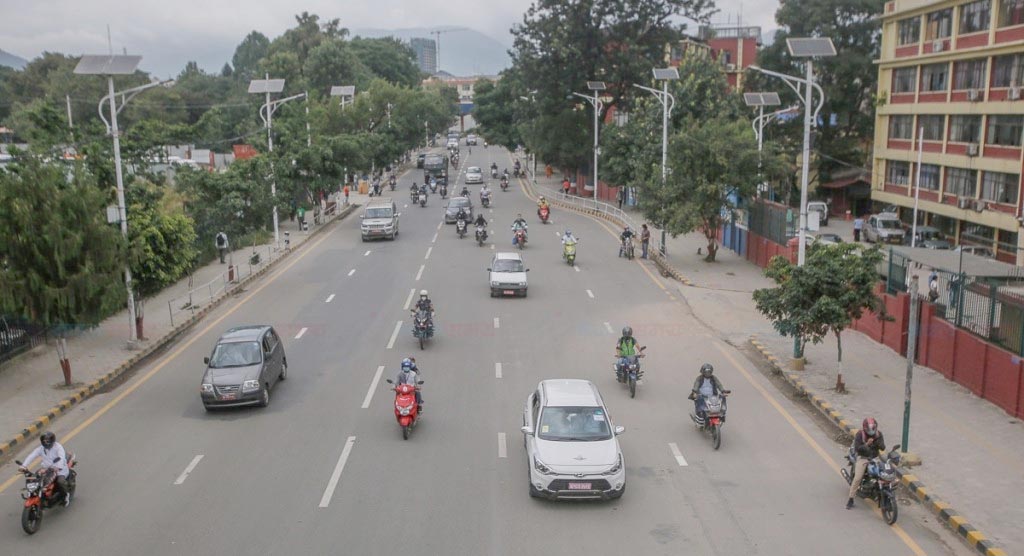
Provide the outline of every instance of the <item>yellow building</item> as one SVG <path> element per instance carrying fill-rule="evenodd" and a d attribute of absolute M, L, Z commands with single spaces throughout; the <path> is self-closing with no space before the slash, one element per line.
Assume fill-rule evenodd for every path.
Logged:
<path fill-rule="evenodd" d="M 1021 100 L 1024 77 L 1024 0 L 892 0 L 884 5 L 878 88 L 879 101 L 875 127 L 872 199 L 880 203 L 899 205 L 902 219 L 911 222 L 919 146 L 923 152 L 920 176 L 920 222 L 939 228 L 959 243 L 991 247 L 1000 260 L 1024 265 L 1021 180 L 1023 160 L 1024 104 Z M 923 141 L 917 142 L 923 128 Z"/>

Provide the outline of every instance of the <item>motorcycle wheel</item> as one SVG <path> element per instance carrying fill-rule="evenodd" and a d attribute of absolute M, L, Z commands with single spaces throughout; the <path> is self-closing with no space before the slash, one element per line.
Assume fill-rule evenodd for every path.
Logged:
<path fill-rule="evenodd" d="M 42 518 L 42 512 L 40 508 L 36 506 L 23 508 L 21 519 L 22 528 L 27 534 L 31 535 L 36 533 L 40 526 Z"/>
<path fill-rule="evenodd" d="M 570 258 L 569 260 L 569 264 L 570 266 L 574 266 L 575 260 L 574 258 Z"/>
<path fill-rule="evenodd" d="M 888 525 L 892 525 L 897 521 L 898 515 L 898 504 L 893 493 L 883 492 L 881 496 L 879 507 L 882 513 L 883 518 Z"/>
<path fill-rule="evenodd" d="M 721 432 L 720 425 L 713 425 L 711 428 L 712 441 L 712 445 L 715 450 L 719 450 L 721 443 Z"/>
<path fill-rule="evenodd" d="M 629 386 L 630 396 L 631 398 L 635 398 L 636 390 L 636 380 L 631 377 L 629 380 Z"/>
<path fill-rule="evenodd" d="M 406 440 L 408 439 L 411 432 L 411 426 L 404 426 L 403 428 L 402 426 L 402 431 L 403 439 Z"/>
<path fill-rule="evenodd" d="M 425 337 L 421 336 L 419 338 L 420 349 L 423 350 L 424 348 L 424 338 Z"/>

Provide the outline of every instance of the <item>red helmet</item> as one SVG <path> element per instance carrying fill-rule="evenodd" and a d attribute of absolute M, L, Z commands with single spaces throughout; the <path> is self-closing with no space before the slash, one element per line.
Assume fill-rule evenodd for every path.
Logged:
<path fill-rule="evenodd" d="M 876 420 L 872 417 L 868 417 L 863 420 L 862 425 L 862 429 L 867 437 L 873 437 L 877 434 L 878 426 Z"/>

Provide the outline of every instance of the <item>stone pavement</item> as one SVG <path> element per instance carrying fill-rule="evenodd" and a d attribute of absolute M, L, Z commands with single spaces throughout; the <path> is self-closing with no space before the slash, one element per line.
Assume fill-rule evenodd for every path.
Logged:
<path fill-rule="evenodd" d="M 921 457 L 923 464 L 912 471 L 930 491 L 950 504 L 1008 553 L 1024 554 L 1024 470 L 1024 424 L 932 370 L 915 365 L 909 445 L 912 451 Z M 745 345 L 754 333 L 785 365 L 792 354 L 793 339 L 780 337 L 755 308 L 751 296 L 752 290 L 773 285 L 756 265 L 728 249 L 720 248 L 715 264 L 703 261 L 707 243 L 701 234 L 691 234 L 667 240 L 668 261 L 688 279 L 692 285 L 673 284 L 696 317 L 733 345 Z M 842 367 L 849 394 L 836 394 L 833 389 L 839 366 L 834 336 L 806 348 L 807 368 L 800 373 L 807 388 L 823 398 L 848 419 L 858 423 L 867 415 L 877 418 L 890 446 L 901 442 L 906 359 L 860 333 L 852 330 L 842 333 L 844 359 Z M 821 231 L 852 237 L 852 223 L 836 219 Z M 538 186 L 554 191 L 559 180 L 539 177 Z M 845 489 L 837 482 L 836 504 L 845 503 Z M 652 228 L 652 245 L 659 241 L 660 231 Z M 836 460 L 843 458 L 843 449 L 835 450 Z M 638 212 L 634 218 L 639 225 L 643 218 Z M 695 373 L 700 362 L 691 363 Z"/>

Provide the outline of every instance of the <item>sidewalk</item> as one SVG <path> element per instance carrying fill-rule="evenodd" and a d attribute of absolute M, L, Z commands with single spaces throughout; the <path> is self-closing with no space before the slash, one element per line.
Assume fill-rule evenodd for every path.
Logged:
<path fill-rule="evenodd" d="M 0 365 L 0 448 L 7 448 L 7 442 L 58 404 L 82 388 L 128 362 L 142 351 L 155 344 L 223 293 L 227 277 L 228 265 L 215 260 L 197 269 L 190 277 L 186 277 L 147 300 L 144 307 L 144 332 L 147 339 L 138 342 L 135 349 L 128 349 L 129 319 L 127 309 L 109 317 L 95 328 L 73 333 L 67 339 L 74 385 L 65 387 L 53 340 Z M 283 252 L 273 250 L 272 243 L 254 246 L 240 246 L 231 252 L 230 259 L 238 268 L 236 281 L 264 269 L 271 260 L 276 260 Z M 314 226 L 310 221 L 308 232 L 300 231 L 297 222 L 283 218 L 279 225 L 282 244 L 287 230 L 292 250 L 304 243 L 320 225 Z M 254 250 L 262 255 L 259 265 L 249 265 L 249 259 Z M 350 203 L 365 203 L 366 195 L 351 195 Z"/>
<path fill-rule="evenodd" d="M 932 370 L 914 366 L 910 449 L 922 458 L 923 464 L 910 470 L 931 493 L 949 504 L 1009 554 L 1024 554 L 1024 468 L 1024 424 Z M 775 285 L 763 275 L 762 270 L 731 250 L 720 248 L 715 264 L 703 261 L 707 243 L 702 234 L 690 234 L 666 241 L 667 260 L 691 282 L 692 286 L 673 284 L 696 317 L 734 345 L 745 345 L 753 333 L 786 366 L 792 352 L 793 339 L 780 337 L 756 309 L 751 297 L 752 290 Z M 806 370 L 799 373 L 805 385 L 858 427 L 863 417 L 874 416 L 879 422 L 890 446 L 901 442 L 906 360 L 893 351 L 852 329 L 843 333 L 843 375 L 850 393 L 839 395 L 833 391 L 837 370 L 835 338 L 830 336 L 823 344 L 806 346 Z M 837 219 L 821 231 L 846 235 L 852 231 L 852 224 Z M 555 191 L 559 179 L 538 177 L 537 185 Z M 660 231 L 652 228 L 652 250 L 660 241 Z M 839 483 L 835 503 L 843 504 L 845 496 Z M 642 215 L 635 211 L 634 222 L 642 224 Z M 844 456 L 838 449 L 835 454 L 837 462 Z"/>

